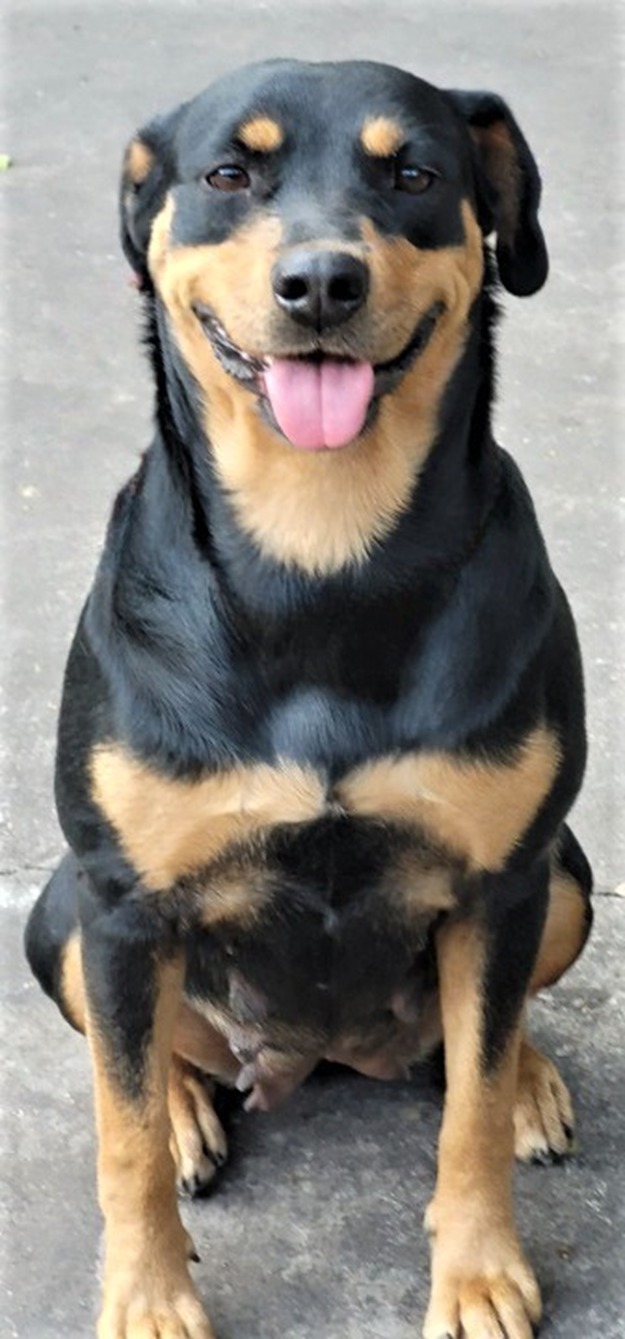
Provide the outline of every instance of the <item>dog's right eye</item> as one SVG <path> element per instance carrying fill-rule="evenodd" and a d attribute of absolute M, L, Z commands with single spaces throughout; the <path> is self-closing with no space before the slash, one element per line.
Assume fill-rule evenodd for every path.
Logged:
<path fill-rule="evenodd" d="M 210 187 L 218 190 L 231 192 L 243 190 L 250 186 L 250 177 L 244 169 L 234 164 L 226 164 L 218 167 L 205 175 L 204 182 Z"/>

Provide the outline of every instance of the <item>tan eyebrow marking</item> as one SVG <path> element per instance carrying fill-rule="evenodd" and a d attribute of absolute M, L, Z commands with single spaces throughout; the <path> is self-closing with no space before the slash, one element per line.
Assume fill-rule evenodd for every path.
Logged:
<path fill-rule="evenodd" d="M 284 139 L 284 132 L 279 123 L 267 116 L 258 116 L 244 123 L 238 132 L 237 137 L 251 152 L 266 153 L 274 152 L 282 146 Z"/>
<path fill-rule="evenodd" d="M 127 148 L 124 160 L 124 175 L 136 186 L 141 185 L 147 178 L 155 162 L 155 154 L 140 138 L 136 137 L 130 143 Z"/>
<path fill-rule="evenodd" d="M 396 153 L 403 143 L 405 133 L 399 123 L 387 116 L 378 116 L 369 119 L 365 122 L 361 132 L 361 142 L 365 152 L 373 156 L 386 158 Z"/>

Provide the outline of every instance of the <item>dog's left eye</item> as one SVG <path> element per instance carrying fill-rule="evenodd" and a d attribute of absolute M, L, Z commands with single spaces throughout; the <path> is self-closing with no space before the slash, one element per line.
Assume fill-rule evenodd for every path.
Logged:
<path fill-rule="evenodd" d="M 206 174 L 203 181 L 212 188 L 230 192 L 244 190 L 250 186 L 250 177 L 244 169 L 234 164 L 225 164 Z"/>
<path fill-rule="evenodd" d="M 413 194 L 422 194 L 430 188 L 439 175 L 432 170 L 410 165 L 403 166 L 395 165 L 395 179 L 394 183 L 396 188 Z"/>

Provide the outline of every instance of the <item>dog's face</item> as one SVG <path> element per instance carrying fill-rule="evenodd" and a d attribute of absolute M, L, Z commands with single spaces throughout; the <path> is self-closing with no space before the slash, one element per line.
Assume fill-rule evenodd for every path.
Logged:
<path fill-rule="evenodd" d="M 540 184 L 529 150 L 505 105 L 491 95 L 446 94 L 402 71 L 369 63 L 313 65 L 279 61 L 252 67 L 224 80 L 162 120 L 150 124 L 127 149 L 122 186 L 122 235 L 131 263 L 164 304 L 175 341 L 203 396 L 209 437 L 226 485 L 235 493 L 247 475 L 296 449 L 326 456 L 342 448 L 371 457 L 384 441 L 393 500 L 380 506 L 389 513 L 407 489 L 436 432 L 438 401 L 465 345 L 470 313 L 483 281 L 483 235 L 496 228 L 501 278 L 512 291 L 533 292 L 544 280 L 547 262 L 536 216 Z"/>

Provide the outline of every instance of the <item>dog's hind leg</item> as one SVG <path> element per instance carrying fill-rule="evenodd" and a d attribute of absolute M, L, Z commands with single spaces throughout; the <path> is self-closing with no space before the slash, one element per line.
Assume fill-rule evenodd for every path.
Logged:
<path fill-rule="evenodd" d="M 582 851 L 570 830 L 565 826 L 557 849 L 552 859 L 548 912 L 530 988 L 530 996 L 555 983 L 574 962 L 582 951 L 592 924 L 591 896 L 592 882 L 590 869 Z M 574 1150 L 574 1112 L 569 1092 L 552 1061 L 538 1051 L 524 1038 L 520 1048 L 517 1095 L 514 1113 L 515 1143 L 516 1157 L 523 1161 L 547 1163 L 561 1159 Z"/>
<path fill-rule="evenodd" d="M 223 1038 L 198 1014 L 182 1002 L 175 1024 L 172 1055 L 168 1079 L 168 1105 L 171 1124 L 171 1150 L 176 1167 L 179 1188 L 192 1195 L 203 1194 L 227 1157 L 227 1139 L 213 1105 L 216 1078 L 227 1084 L 234 1083 L 240 1068 Z M 30 966 L 46 993 L 52 997 L 65 1018 L 81 1033 L 86 1031 L 85 994 L 78 910 L 80 880 L 86 877 L 73 853 L 68 852 L 42 892 L 30 915 L 25 934 L 25 947 Z"/>
<path fill-rule="evenodd" d="M 68 1022 L 79 1031 L 85 1031 L 84 992 L 80 946 L 79 915 L 78 909 L 80 880 L 86 877 L 73 853 L 68 851 L 48 882 L 31 911 L 25 931 L 25 950 L 30 967 L 45 992 L 53 999 Z"/>
<path fill-rule="evenodd" d="M 234 1083 L 240 1067 L 225 1041 L 203 1018 L 182 1003 L 175 1026 L 167 1092 L 171 1129 L 170 1150 L 173 1155 L 179 1188 L 192 1196 L 205 1193 L 219 1167 L 228 1159 L 228 1141 L 213 1104 L 216 1077 L 227 1083 Z M 32 971 L 68 1021 L 80 1032 L 86 1031 L 86 1009 L 78 914 L 79 880 L 85 877 L 73 853 L 68 852 L 32 909 L 25 934 L 25 948 Z"/>
<path fill-rule="evenodd" d="M 547 917 L 529 990 L 530 995 L 556 983 L 582 952 L 592 926 L 592 909 L 591 905 L 592 879 L 590 868 L 582 850 L 569 828 L 564 824 L 560 835 L 560 839 L 552 858 Z"/>

